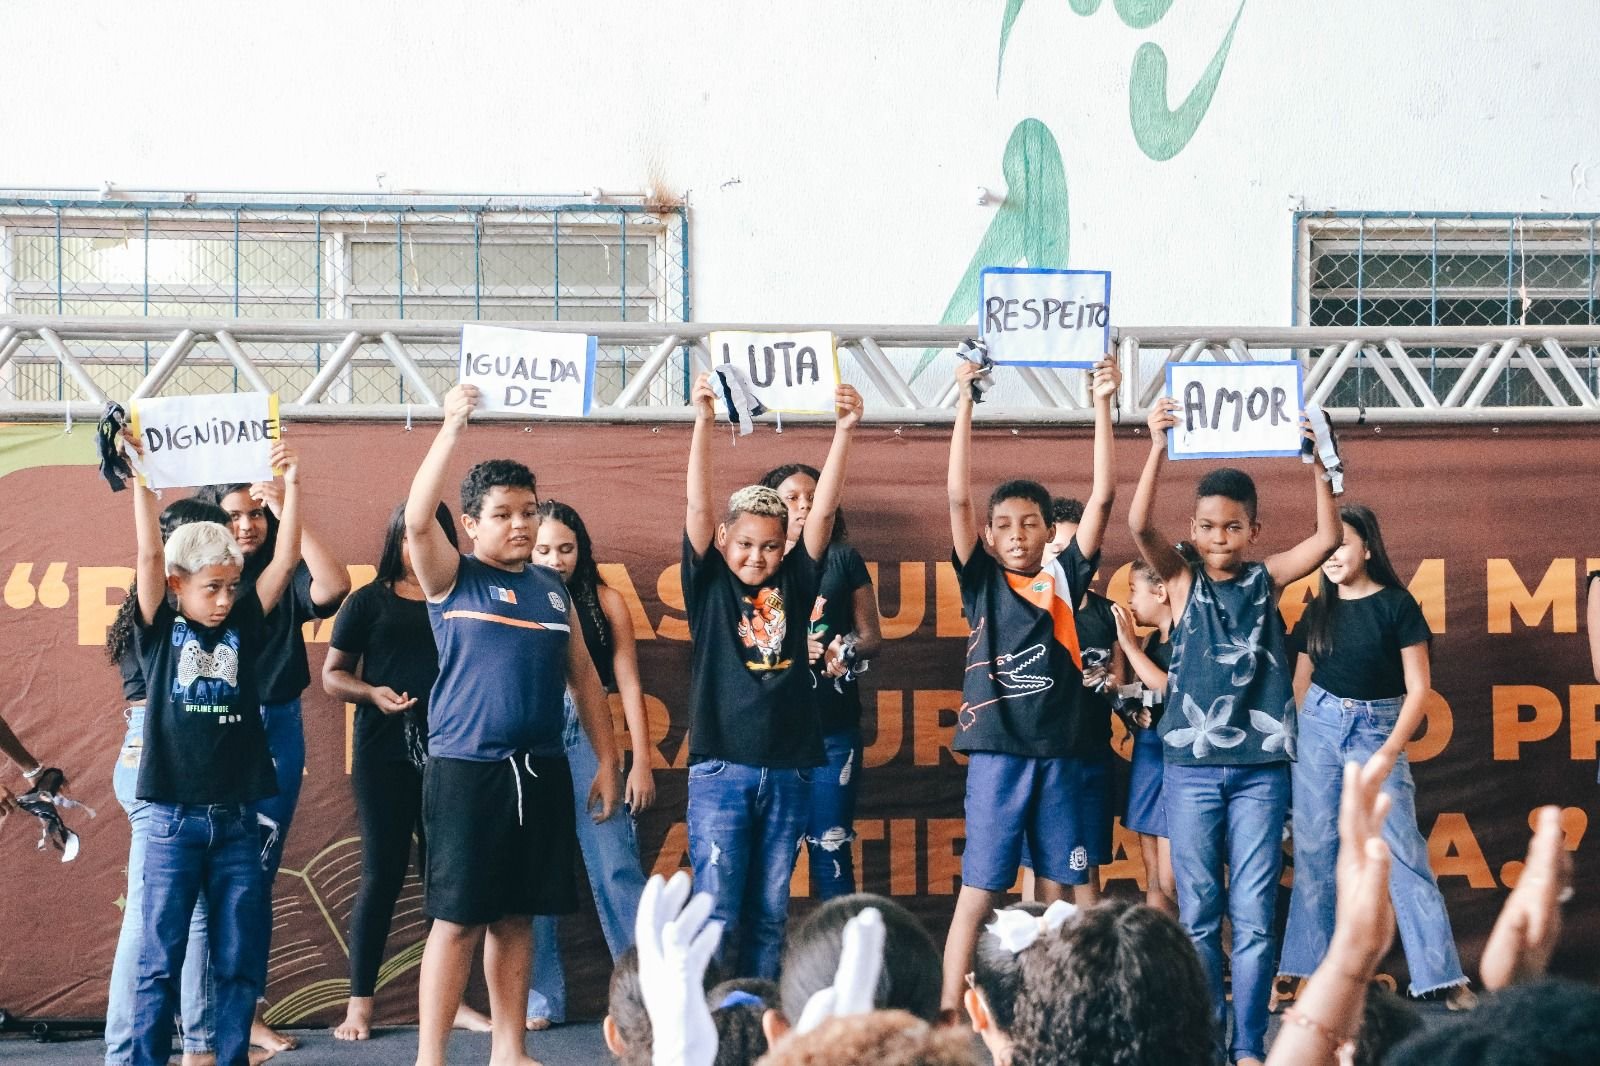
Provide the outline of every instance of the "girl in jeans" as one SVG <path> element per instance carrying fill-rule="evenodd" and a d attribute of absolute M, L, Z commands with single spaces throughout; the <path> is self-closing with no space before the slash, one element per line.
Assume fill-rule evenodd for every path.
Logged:
<path fill-rule="evenodd" d="M 1309 604 L 1290 641 L 1298 653 L 1295 688 L 1302 696 L 1299 718 L 1298 759 L 1292 770 L 1295 876 L 1281 963 L 1283 976 L 1308 977 L 1323 960 L 1334 928 L 1338 819 L 1344 763 L 1380 756 L 1393 767 L 1384 786 L 1392 801 L 1383 833 L 1393 855 L 1389 884 L 1414 997 L 1448 988 L 1446 1005 L 1459 1010 L 1475 1001 L 1461 967 L 1445 907 L 1430 866 L 1428 848 L 1416 821 L 1415 790 L 1404 748 L 1418 730 L 1430 684 L 1430 630 L 1415 600 L 1401 583 L 1387 556 L 1376 516 L 1366 506 L 1342 506 L 1343 543 L 1323 565 L 1320 595 Z"/>
<path fill-rule="evenodd" d="M 540 521 L 531 562 L 557 570 L 572 598 L 590 655 L 606 691 L 621 696 L 633 757 L 624 788 L 628 814 L 597 823 L 584 817 L 577 819 L 578 840 L 595 899 L 600 924 L 613 960 L 634 945 L 634 918 L 645 883 L 632 820 L 655 802 L 650 738 L 639 673 L 632 619 L 622 595 L 607 586 L 599 573 L 587 528 L 574 508 L 554 500 L 544 500 L 538 507 Z M 534 917 L 534 957 L 525 1019 L 526 1029 L 538 1031 L 565 1020 L 565 987 L 555 916 Z M 588 785 L 598 768 L 596 756 L 578 720 L 570 693 L 565 700 L 566 721 L 564 739 L 579 809 L 586 805 Z"/>
<path fill-rule="evenodd" d="M 135 797 L 143 746 L 146 694 L 143 672 L 133 642 L 138 606 L 137 584 L 129 591 L 107 633 L 106 649 L 109 660 L 118 667 L 122 680 L 127 729 L 113 773 L 114 794 L 128 816 L 131 831 L 122 922 L 110 978 L 105 1032 L 106 1066 L 125 1066 L 132 1061 L 133 1007 L 143 916 L 143 866 L 148 836 L 150 804 Z M 204 913 L 192 920 L 181 985 L 181 1009 L 185 1047 L 184 1066 L 193 1066 L 213 1048 L 214 1027 L 203 985 L 206 957 Z M 201 520 L 226 525 L 227 514 L 217 507 L 188 497 L 169 504 L 160 515 L 160 533 L 163 544 L 178 527 Z"/>

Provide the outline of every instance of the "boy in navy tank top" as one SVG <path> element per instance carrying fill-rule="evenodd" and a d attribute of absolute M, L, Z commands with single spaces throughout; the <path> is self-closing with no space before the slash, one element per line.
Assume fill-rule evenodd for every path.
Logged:
<path fill-rule="evenodd" d="M 1152 512 L 1169 429 L 1176 425 L 1176 401 L 1164 397 L 1150 411 L 1151 447 L 1129 514 L 1129 525 L 1143 558 L 1158 572 L 1168 595 L 1173 621 L 1165 713 L 1158 726 L 1165 758 L 1163 788 L 1180 917 L 1200 956 L 1210 982 L 1217 1033 L 1231 1061 L 1257 1065 L 1264 1058 L 1267 1007 L 1275 962 L 1274 915 L 1282 859 L 1281 838 L 1290 795 L 1288 763 L 1293 760 L 1296 719 L 1283 623 L 1276 598 L 1283 587 L 1314 572 L 1340 545 L 1343 533 L 1337 506 L 1319 461 L 1313 467 L 1317 525 L 1314 535 L 1260 563 L 1246 558 L 1260 531 L 1254 482 L 1240 470 L 1213 469 L 1199 481 L 1189 539 L 1198 556 L 1191 564 L 1156 527 Z M 1220 925 L 1225 912 L 1231 922 L 1233 1027 L 1228 1036 Z"/>
<path fill-rule="evenodd" d="M 806 636 L 841 495 L 849 446 L 864 406 L 855 388 L 840 385 L 835 395 L 837 426 L 800 542 L 786 554 L 788 507 L 775 490 L 758 485 L 738 490 L 720 513 L 711 490 L 714 396 L 707 375 L 701 375 L 693 394 L 696 417 L 689 458 L 682 580 L 692 643 L 687 828 L 696 891 L 713 896 L 713 917 L 725 924 L 721 950 L 725 969 L 734 975 L 776 978 L 786 926 L 790 879 L 806 825 L 813 774 L 825 761 L 820 718 L 813 695 Z"/>
<path fill-rule="evenodd" d="M 424 908 L 433 921 L 421 965 L 418 1065 L 440 1066 L 477 942 L 487 930 L 485 960 L 493 1028 L 492 1061 L 525 1061 L 523 1020 L 531 953 L 531 916 L 575 911 L 576 828 L 572 783 L 563 748 L 563 694 L 569 687 L 600 767 L 587 796 L 597 822 L 609 818 L 619 803 L 620 771 L 606 698 L 583 639 L 570 639 L 579 626 L 559 574 L 530 563 L 538 520 L 533 472 L 511 460 L 488 460 L 471 468 L 461 486 L 462 520 L 474 552 L 459 555 L 435 519 L 452 453 L 479 397 L 475 387 L 459 385 L 446 396 L 444 423 L 415 477 L 406 504 L 406 543 L 427 603 L 439 654 L 439 675 L 430 697 L 430 729 L 423 789 L 423 818 L 429 842 Z"/>

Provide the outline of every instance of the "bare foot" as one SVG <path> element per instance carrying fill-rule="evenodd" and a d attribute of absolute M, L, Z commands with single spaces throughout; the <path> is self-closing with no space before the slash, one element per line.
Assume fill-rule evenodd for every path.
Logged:
<path fill-rule="evenodd" d="M 525 1030 L 531 1032 L 544 1031 L 550 1029 L 552 1025 L 551 1019 L 545 1017 L 527 1017 L 525 1020 Z"/>
<path fill-rule="evenodd" d="M 464 1002 L 457 1009 L 452 1028 L 472 1032 L 492 1032 L 492 1024 L 489 1017 Z"/>
<path fill-rule="evenodd" d="M 1467 1011 L 1475 1009 L 1478 1005 L 1478 998 L 1468 985 L 1458 985 L 1449 990 L 1445 998 L 1445 1003 L 1448 1010 L 1453 1011 Z"/>
<path fill-rule="evenodd" d="M 250 1045 L 274 1053 L 292 1050 L 298 1048 L 299 1044 L 296 1038 L 275 1031 L 258 1018 L 252 1024 L 250 1035 Z"/>
<path fill-rule="evenodd" d="M 276 1052 L 258 1048 L 250 1048 L 248 1055 L 248 1061 L 251 1066 L 256 1066 L 269 1060 L 275 1056 Z"/>
<path fill-rule="evenodd" d="M 351 997 L 348 1002 L 346 1019 L 333 1030 L 336 1039 L 348 1041 L 362 1041 L 370 1037 L 373 1002 L 372 997 Z"/>

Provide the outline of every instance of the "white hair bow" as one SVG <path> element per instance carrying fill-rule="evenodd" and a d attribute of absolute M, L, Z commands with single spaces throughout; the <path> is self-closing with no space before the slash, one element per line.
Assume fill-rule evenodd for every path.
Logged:
<path fill-rule="evenodd" d="M 996 910 L 994 920 L 986 927 L 986 931 L 1000 942 L 1001 946 L 1014 955 L 1033 945 L 1042 934 L 1056 932 L 1078 910 L 1073 904 L 1059 900 L 1050 904 L 1042 915 L 1036 916 L 1014 909 Z"/>

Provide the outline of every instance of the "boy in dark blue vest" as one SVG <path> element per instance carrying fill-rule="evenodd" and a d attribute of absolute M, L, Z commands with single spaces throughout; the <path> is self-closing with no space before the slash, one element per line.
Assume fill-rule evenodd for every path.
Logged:
<path fill-rule="evenodd" d="M 569 639 L 579 625 L 559 574 L 530 562 L 538 523 L 536 486 L 531 470 L 513 460 L 490 460 L 474 465 L 461 484 L 462 521 L 474 551 L 460 555 L 435 517 L 453 452 L 480 394 L 473 386 L 457 385 L 446 397 L 444 423 L 415 477 L 406 504 L 406 545 L 428 606 L 439 655 L 439 675 L 431 694 L 428 752 L 423 789 L 423 818 L 429 844 L 425 884 L 425 912 L 434 919 L 421 964 L 418 1065 L 441 1066 L 476 944 L 488 930 L 484 956 L 493 1025 L 492 1064 L 526 1063 L 524 1019 L 531 955 L 531 916 L 575 911 L 576 822 L 570 772 L 563 749 L 564 693 L 569 687 L 600 767 L 588 795 L 596 822 L 609 818 L 619 802 L 621 778 L 607 701 L 583 639 Z"/>
<path fill-rule="evenodd" d="M 1314 535 L 1260 563 L 1246 559 L 1260 532 L 1255 484 L 1247 474 L 1231 468 L 1214 469 L 1199 481 L 1189 538 L 1197 557 L 1189 563 L 1154 524 L 1156 486 L 1166 453 L 1166 432 L 1176 424 L 1176 401 L 1164 397 L 1150 412 L 1151 447 L 1128 517 L 1139 551 L 1164 582 L 1173 618 L 1166 709 L 1159 724 L 1165 758 L 1163 789 L 1181 922 L 1193 940 L 1210 980 L 1219 1040 L 1227 1036 L 1221 934 L 1223 913 L 1231 919 L 1233 1027 L 1227 1046 L 1231 1061 L 1256 1065 L 1264 1058 L 1267 1007 L 1275 961 L 1273 929 L 1296 724 L 1290 663 L 1276 597 L 1283 587 L 1314 572 L 1342 543 L 1342 523 L 1320 461 L 1312 467 L 1317 519 Z"/>

